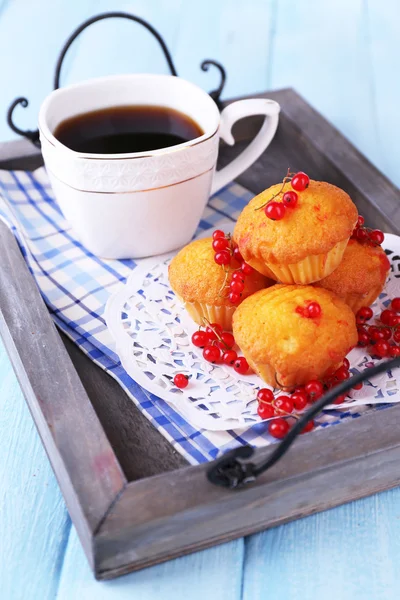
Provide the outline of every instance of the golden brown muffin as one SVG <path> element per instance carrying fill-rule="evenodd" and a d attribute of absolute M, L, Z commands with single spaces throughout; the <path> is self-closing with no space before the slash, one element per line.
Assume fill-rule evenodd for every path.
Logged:
<path fill-rule="evenodd" d="M 276 387 L 291 387 L 304 384 L 310 380 L 322 378 L 326 372 L 339 367 L 347 353 L 356 345 L 358 338 L 354 314 L 348 305 L 333 293 L 327 290 L 310 286 L 284 285 L 278 284 L 256 293 L 247 299 L 238 307 L 233 319 L 233 331 L 235 339 L 251 367 L 270 385 Z"/>
<path fill-rule="evenodd" d="M 210 323 L 218 323 L 226 330 L 230 330 L 232 326 L 232 316 L 237 306 L 230 303 L 228 296 L 229 292 L 228 288 L 233 270 L 239 269 L 240 264 L 233 258 L 229 267 L 223 267 L 215 263 L 214 258 L 215 253 L 212 247 L 212 238 L 204 238 L 192 242 L 181 250 L 174 258 L 169 267 L 169 280 L 172 289 L 185 305 L 186 309 L 195 322 L 204 325 L 204 316 Z M 258 272 L 254 271 L 243 279 L 245 286 L 241 297 L 241 301 L 261 289 L 273 283 Z"/>
<path fill-rule="evenodd" d="M 350 306 L 355 313 L 363 306 L 370 306 L 383 290 L 390 268 L 390 262 L 381 246 L 373 246 L 366 244 L 362 244 L 355 240 L 351 239 L 347 246 L 340 264 L 330 275 L 315 284 L 336 293 L 340 297 Z"/>
<path fill-rule="evenodd" d="M 311 180 L 307 189 L 297 193 L 298 197 L 297 205 L 286 209 L 285 216 L 280 220 L 271 220 L 265 214 L 263 208 L 256 210 L 267 203 L 281 188 L 282 184 L 275 185 L 253 198 L 240 215 L 234 230 L 233 236 L 245 261 L 265 275 L 283 283 L 294 283 L 307 284 L 321 279 L 331 273 L 339 264 L 358 217 L 357 209 L 347 193 L 331 184 Z M 283 192 L 273 200 L 281 203 L 283 193 L 291 190 L 289 181 L 283 188 Z"/>

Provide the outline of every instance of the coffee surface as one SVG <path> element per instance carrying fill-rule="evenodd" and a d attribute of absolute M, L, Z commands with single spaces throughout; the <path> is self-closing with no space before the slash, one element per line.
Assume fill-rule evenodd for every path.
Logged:
<path fill-rule="evenodd" d="M 67 147 L 77 152 L 101 154 L 117 154 L 152 151 L 186 142 L 201 136 L 204 132 L 196 122 L 186 115 L 174 109 L 158 106 L 145 106 L 134 105 L 107 108 L 77 115 L 60 123 L 54 133 L 55 137 Z"/>

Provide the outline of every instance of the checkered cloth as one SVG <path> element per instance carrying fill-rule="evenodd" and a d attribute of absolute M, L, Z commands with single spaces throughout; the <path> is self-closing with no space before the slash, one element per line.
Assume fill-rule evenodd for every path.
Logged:
<path fill-rule="evenodd" d="M 215 459 L 219 454 L 241 444 L 261 446 L 275 441 L 268 435 L 265 423 L 256 424 L 244 431 L 213 432 L 195 429 L 166 402 L 143 389 L 124 371 L 114 350 L 114 344 L 103 317 L 106 302 L 119 286 L 123 285 L 137 262 L 130 260 L 103 260 L 88 252 L 76 238 L 54 199 L 45 170 L 42 168 L 34 172 L 0 171 L 0 216 L 14 233 L 29 268 L 34 277 L 56 325 L 69 337 L 98 365 L 115 378 L 138 407 L 153 424 L 190 463 L 195 464 Z M 199 226 L 198 233 L 228 220 L 234 222 L 252 195 L 238 184 L 232 184 L 209 200 Z M 346 417 L 356 418 L 360 413 L 332 411 L 329 422 L 319 424 L 324 427 L 335 423 Z"/>
<path fill-rule="evenodd" d="M 138 264 L 133 260 L 103 260 L 92 254 L 77 240 L 55 201 L 45 169 L 41 168 L 34 172 L 12 171 L 0 171 L 0 217 L 13 231 L 30 270 L 34 277 L 56 325 L 69 337 L 97 364 L 117 380 L 139 408 L 153 424 L 190 463 L 195 464 L 214 459 L 219 453 L 240 443 L 252 442 L 258 435 L 257 431 L 247 433 L 243 438 L 231 432 L 216 433 L 196 430 L 177 413 L 170 405 L 143 389 L 130 378 L 121 366 L 103 316 L 105 306 L 108 299 L 118 287 L 124 284 L 131 271 Z M 234 221 L 252 195 L 237 184 L 232 184 L 208 202 L 197 232 L 208 229 L 228 220 Z"/>

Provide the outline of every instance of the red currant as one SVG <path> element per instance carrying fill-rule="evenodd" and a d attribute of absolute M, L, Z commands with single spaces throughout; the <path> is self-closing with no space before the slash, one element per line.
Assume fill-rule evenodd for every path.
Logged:
<path fill-rule="evenodd" d="M 249 366 L 247 360 L 243 357 L 238 357 L 235 362 L 234 365 L 234 370 L 238 373 L 243 375 L 247 373 L 249 369 Z"/>
<path fill-rule="evenodd" d="M 391 302 L 391 309 L 396 312 L 400 312 L 400 297 L 395 297 Z"/>
<path fill-rule="evenodd" d="M 389 349 L 389 355 L 394 358 L 400 356 L 400 348 L 399 346 L 391 345 Z"/>
<path fill-rule="evenodd" d="M 384 338 L 384 334 L 380 328 L 374 326 L 370 326 L 368 329 L 368 333 L 370 337 L 371 341 L 376 341 L 383 340 Z"/>
<path fill-rule="evenodd" d="M 257 408 L 257 412 L 261 419 L 269 419 L 275 416 L 275 411 L 274 407 L 270 404 L 261 403 L 263 404 L 259 404 Z"/>
<path fill-rule="evenodd" d="M 346 401 L 346 394 L 342 394 L 337 396 L 334 402 L 334 404 L 341 404 Z"/>
<path fill-rule="evenodd" d="M 400 329 L 396 329 L 393 334 L 393 338 L 395 342 L 400 343 Z"/>
<path fill-rule="evenodd" d="M 366 306 L 363 306 L 357 311 L 356 316 L 357 323 L 364 323 L 372 318 L 373 314 L 373 312 L 371 308 Z"/>
<path fill-rule="evenodd" d="M 248 276 L 252 274 L 254 270 L 252 266 L 243 261 L 241 265 L 241 270 L 245 276 Z"/>
<path fill-rule="evenodd" d="M 221 335 L 223 331 L 222 327 L 217 323 L 212 323 L 207 326 L 205 332 L 209 335 L 209 339 L 215 340 L 219 338 L 217 337 Z"/>
<path fill-rule="evenodd" d="M 375 244 L 377 244 L 379 245 L 383 243 L 384 239 L 384 235 L 382 231 L 378 230 L 374 230 L 370 232 L 369 236 L 369 240 Z"/>
<path fill-rule="evenodd" d="M 310 180 L 308 176 L 308 175 L 303 172 L 297 172 L 293 177 L 291 181 L 291 186 L 294 190 L 299 191 L 304 191 L 309 185 Z"/>
<path fill-rule="evenodd" d="M 233 334 L 229 332 L 223 332 L 221 335 L 221 340 L 224 345 L 229 349 L 233 348 L 233 347 L 235 344 L 235 340 Z"/>
<path fill-rule="evenodd" d="M 283 204 L 288 208 L 293 208 L 296 206 L 298 199 L 298 195 L 293 191 L 288 191 L 284 193 L 282 200 Z"/>
<path fill-rule="evenodd" d="M 296 410 L 299 411 L 303 410 L 306 406 L 308 402 L 307 397 L 304 391 L 300 391 L 302 392 L 296 392 L 292 394 L 291 399 L 293 403 Z"/>
<path fill-rule="evenodd" d="M 235 247 L 233 251 L 233 256 L 235 260 L 239 263 L 241 263 L 243 262 L 243 258 L 240 252 L 238 247 Z"/>
<path fill-rule="evenodd" d="M 391 320 L 391 326 L 396 327 L 400 325 L 400 315 L 395 315 Z"/>
<path fill-rule="evenodd" d="M 358 390 L 362 389 L 363 385 L 363 383 L 361 382 L 359 383 L 354 385 L 353 388 L 354 390 Z"/>
<path fill-rule="evenodd" d="M 200 330 L 195 332 L 192 336 L 191 340 L 194 346 L 199 347 L 204 347 L 207 343 L 209 339 L 208 334 L 205 332 Z"/>
<path fill-rule="evenodd" d="M 272 391 L 267 388 L 260 388 L 257 394 L 257 400 L 260 402 L 269 403 L 273 402 L 274 398 L 274 395 Z"/>
<path fill-rule="evenodd" d="M 229 265 L 230 263 L 231 257 L 230 253 L 226 250 L 222 250 L 224 251 L 217 252 L 214 257 L 214 261 L 219 265 Z"/>
<path fill-rule="evenodd" d="M 356 230 L 355 235 L 356 239 L 361 242 L 366 241 L 369 237 L 368 233 L 364 228 L 360 228 Z"/>
<path fill-rule="evenodd" d="M 216 238 L 212 243 L 212 247 L 215 252 L 219 252 L 224 250 L 228 248 L 229 246 L 229 242 L 230 241 L 225 238 Z"/>
<path fill-rule="evenodd" d="M 365 221 L 364 217 L 360 215 L 359 214 L 357 222 L 356 227 L 362 227 L 364 225 Z"/>
<path fill-rule="evenodd" d="M 339 381 L 343 381 L 349 378 L 350 376 L 350 372 L 343 366 L 336 370 L 334 375 L 337 380 Z"/>
<path fill-rule="evenodd" d="M 386 325 L 391 325 L 392 319 L 397 316 L 396 315 L 394 311 L 388 309 L 384 309 L 386 310 L 383 310 L 380 316 L 380 321 Z"/>
<path fill-rule="evenodd" d="M 284 412 L 285 413 L 289 414 L 293 412 L 294 406 L 293 401 L 287 396 L 280 396 L 280 397 L 276 399 L 274 403 L 276 408 L 277 409 Z"/>
<path fill-rule="evenodd" d="M 233 350 L 227 350 L 223 353 L 222 358 L 222 362 L 227 365 L 232 366 L 233 366 L 237 358 L 237 353 Z"/>
<path fill-rule="evenodd" d="M 189 382 L 189 378 L 186 375 L 179 373 L 175 375 L 173 380 L 174 384 L 177 388 L 182 389 L 186 388 Z"/>
<path fill-rule="evenodd" d="M 240 294 L 244 289 L 244 282 L 237 279 L 236 280 L 232 280 L 230 284 L 230 291 L 235 293 Z"/>
<path fill-rule="evenodd" d="M 215 240 L 219 238 L 225 238 L 225 233 L 221 230 L 218 229 L 214 231 L 212 235 L 213 240 Z"/>
<path fill-rule="evenodd" d="M 308 395 L 311 400 L 315 400 L 319 398 L 323 393 L 324 387 L 323 389 L 323 385 L 320 381 L 316 380 L 311 380 L 306 384 L 305 389 L 306 394 Z"/>
<path fill-rule="evenodd" d="M 305 426 L 301 432 L 303 434 L 304 434 L 311 431 L 315 428 L 315 422 L 312 420 L 305 425 Z"/>
<path fill-rule="evenodd" d="M 240 271 L 234 271 L 232 275 L 232 281 L 244 281 L 244 274 Z"/>
<path fill-rule="evenodd" d="M 368 334 L 366 333 L 360 332 L 358 336 L 358 346 L 363 347 L 367 346 L 370 340 Z"/>
<path fill-rule="evenodd" d="M 305 315 L 309 318 L 318 318 L 321 314 L 321 307 L 318 302 L 313 301 L 309 303 L 305 310 Z"/>
<path fill-rule="evenodd" d="M 221 357 L 221 353 L 220 349 L 216 346 L 211 346 L 209 345 L 205 347 L 203 351 L 203 355 L 204 359 L 208 361 L 208 362 L 215 363 L 219 361 Z"/>
<path fill-rule="evenodd" d="M 270 219 L 275 221 L 283 219 L 285 215 L 286 210 L 285 206 L 281 203 L 280 203 L 273 201 L 269 203 L 268 203 L 264 210 L 266 216 Z"/>
<path fill-rule="evenodd" d="M 348 359 L 344 357 L 342 365 L 345 369 L 349 370 L 350 368 L 350 363 Z"/>
<path fill-rule="evenodd" d="M 289 424 L 285 420 L 281 418 L 277 418 L 269 423 L 268 430 L 271 436 L 276 437 L 274 438 L 280 439 L 284 438 L 289 430 Z"/>
<path fill-rule="evenodd" d="M 387 356 L 389 352 L 390 347 L 387 341 L 383 340 L 380 340 L 374 345 L 372 350 L 373 354 L 377 355 L 378 357 L 383 358 Z"/>
<path fill-rule="evenodd" d="M 389 340 L 391 337 L 392 336 L 392 332 L 390 328 L 389 327 L 385 327 L 381 329 L 381 332 L 384 340 Z"/>
<path fill-rule="evenodd" d="M 231 304 L 238 304 L 240 301 L 240 294 L 239 294 L 235 292 L 230 292 L 229 295 L 229 300 Z"/>

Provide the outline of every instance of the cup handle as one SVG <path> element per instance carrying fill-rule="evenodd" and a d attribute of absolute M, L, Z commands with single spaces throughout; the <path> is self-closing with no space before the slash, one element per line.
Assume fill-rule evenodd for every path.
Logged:
<path fill-rule="evenodd" d="M 262 115 L 266 116 L 263 124 L 259 132 L 246 149 L 226 166 L 220 170 L 215 172 L 211 190 L 211 196 L 237 177 L 254 163 L 271 142 L 275 134 L 278 125 L 280 108 L 278 103 L 269 99 L 245 99 L 233 103 L 229 105 L 221 112 L 220 119 L 220 136 L 228 145 L 234 145 L 235 141 L 231 132 L 233 126 L 235 122 L 247 116 Z"/>

